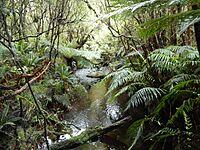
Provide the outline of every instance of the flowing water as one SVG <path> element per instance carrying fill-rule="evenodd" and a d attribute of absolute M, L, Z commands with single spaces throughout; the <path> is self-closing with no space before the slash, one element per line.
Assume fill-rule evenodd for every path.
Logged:
<path fill-rule="evenodd" d="M 75 73 L 82 83 L 88 84 L 91 85 L 90 90 L 89 88 L 88 95 L 89 99 L 76 101 L 72 106 L 73 110 L 66 114 L 65 117 L 66 123 L 71 124 L 72 133 L 72 137 L 78 135 L 89 127 L 99 126 L 99 125 L 103 126 L 107 126 L 112 124 L 113 121 L 117 120 L 121 117 L 121 113 L 119 104 L 117 103 L 111 104 L 107 104 L 106 101 L 105 96 L 107 89 L 107 82 L 99 82 L 95 84 L 93 84 L 99 80 L 95 78 L 86 77 L 89 75 L 87 74 L 91 75 L 93 70 L 89 69 L 80 69 Z M 109 147 L 111 146 L 105 144 L 98 141 L 97 142 L 89 143 L 78 147 L 73 150 L 112 150 L 116 149 L 114 148 Z M 70 138 L 70 135 L 63 135 L 60 140 L 65 140 Z"/>
<path fill-rule="evenodd" d="M 90 127 L 101 126 L 108 126 L 112 124 L 112 122 L 117 120 L 122 116 L 121 112 L 120 107 L 118 103 L 111 104 L 107 104 L 106 101 L 105 95 L 107 91 L 108 82 L 99 81 L 99 79 L 95 78 L 91 78 L 87 76 L 90 75 L 95 71 L 87 68 L 85 69 L 81 69 L 76 71 L 75 75 L 79 78 L 81 83 L 85 85 L 90 85 L 90 87 L 88 91 L 88 95 L 89 96 L 84 99 L 77 100 L 72 103 L 72 110 L 69 112 L 65 114 L 65 120 L 67 125 L 69 125 L 72 130 L 72 132 L 73 133 L 60 136 L 59 141 L 70 139 L 71 137 L 76 136 L 80 134 L 88 128 Z M 95 142 L 93 142 L 85 144 L 74 149 L 75 150 L 121 150 L 121 148 L 116 148 L 112 146 L 102 143 L 99 141 Z M 51 145 L 51 141 L 49 138 L 49 142 Z"/>

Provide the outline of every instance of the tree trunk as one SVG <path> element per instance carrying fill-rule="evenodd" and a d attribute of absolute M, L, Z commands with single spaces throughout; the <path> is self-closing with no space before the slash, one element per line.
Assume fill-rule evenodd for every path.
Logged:
<path fill-rule="evenodd" d="M 199 54 L 200 56 L 200 20 L 198 23 L 197 21 L 194 25 L 194 29 L 196 41 L 197 47 Z M 200 9 L 200 5 L 194 5 L 192 6 L 193 10 Z"/>
<path fill-rule="evenodd" d="M 86 143 L 88 142 L 86 141 L 96 141 L 103 135 L 115 129 L 116 129 L 124 124 L 129 122 L 131 119 L 131 117 L 129 116 L 125 118 L 114 123 L 109 126 L 105 127 L 98 127 L 90 128 L 85 131 L 79 135 L 67 140 L 54 144 L 49 148 L 52 150 L 66 150 L 70 149 L 75 148 Z"/>

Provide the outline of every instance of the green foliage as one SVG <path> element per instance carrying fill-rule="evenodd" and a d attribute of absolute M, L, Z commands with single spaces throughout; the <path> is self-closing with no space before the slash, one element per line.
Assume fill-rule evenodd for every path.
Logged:
<path fill-rule="evenodd" d="M 136 120 L 129 128 L 129 132 L 133 142 L 129 149 L 134 148 L 140 140 L 146 144 L 149 149 L 156 149 L 159 142 L 164 147 L 164 143 L 171 141 L 179 143 L 179 140 L 190 142 L 193 136 L 194 132 L 198 131 L 199 125 L 198 119 L 193 119 L 200 104 L 200 85 L 200 79 L 199 75 L 200 71 L 200 62 L 197 50 L 189 46 L 172 46 L 160 49 L 154 50 L 157 47 L 162 47 L 169 44 L 174 35 L 182 35 L 184 40 L 185 31 L 192 25 L 200 21 L 200 9 L 192 10 L 192 5 L 197 5 L 199 0 L 113 0 L 105 2 L 107 12 L 112 11 L 105 15 L 101 15 L 103 7 L 96 14 L 102 22 L 88 24 L 88 20 L 96 20 L 85 15 L 92 13 L 93 15 L 97 7 L 92 11 L 93 2 L 88 1 L 88 6 L 85 5 L 87 1 L 74 0 L 62 1 L 50 1 L 1 1 L 0 12 L 1 16 L 0 23 L 1 27 L 0 34 L 0 77 L 2 85 L 14 85 L 20 77 L 26 74 L 30 74 L 36 70 L 45 66 L 47 60 L 52 56 L 50 68 L 43 75 L 31 84 L 34 95 L 47 120 L 47 126 L 48 136 L 57 136 L 68 131 L 65 127 L 62 116 L 65 110 L 69 108 L 71 101 L 78 99 L 87 99 L 88 94 L 84 86 L 80 84 L 70 67 L 65 64 L 63 58 L 77 60 L 77 66 L 85 67 L 94 64 L 109 63 L 113 61 L 110 57 L 115 56 L 111 53 L 103 55 L 101 48 L 107 52 L 119 51 L 117 61 L 124 66 L 116 70 L 105 78 L 107 81 L 102 91 L 94 93 L 93 97 L 100 95 L 102 98 L 105 92 L 109 102 L 114 102 L 122 97 L 126 104 L 125 108 L 131 112 L 136 110 L 138 106 L 143 107 L 145 112 L 140 120 Z M 25 79 L 23 76 L 18 85 L 13 90 L 4 90 L 0 91 L 1 98 L 6 95 L 11 93 L 16 92 L 22 88 L 23 92 L 14 97 L 0 101 L 0 130 L 2 133 L 13 127 L 13 132 L 16 128 L 16 137 L 12 137 L 17 144 L 21 144 L 15 149 L 36 149 L 38 143 L 43 143 L 42 139 L 44 124 L 42 116 L 38 111 L 31 92 L 21 87 L 26 87 Z M 102 26 L 110 30 L 113 34 L 102 33 L 100 29 Z M 155 36 L 158 46 L 154 46 L 154 41 L 148 37 Z M 24 71 L 20 72 L 20 67 L 15 64 L 18 60 Z M 178 33 L 167 33 L 174 27 Z M 12 50 L 16 56 L 15 61 L 9 51 Z M 35 76 L 28 77 L 28 81 L 32 80 Z M 107 84 L 110 80 L 110 84 L 106 93 Z M 125 20 L 121 14 L 125 14 L 127 17 Z M 149 42 L 143 43 L 147 37 Z M 161 31 L 166 32 L 163 36 Z M 20 120 L 24 121 L 19 125 Z M 6 46 L 10 48 L 8 51 Z M 141 39 L 137 38 L 139 35 Z M 18 117 L 20 115 L 23 119 Z"/>
<path fill-rule="evenodd" d="M 185 100 L 179 108 L 178 107 L 176 111 L 173 115 L 168 121 L 167 125 L 170 125 L 174 123 L 176 119 L 180 117 L 181 115 L 184 116 L 185 119 L 185 115 L 186 111 L 188 113 L 192 111 L 195 106 L 199 105 L 200 101 L 199 98 L 195 98 L 197 99 L 191 99 Z"/>
<path fill-rule="evenodd" d="M 166 127 L 162 128 L 163 129 L 156 131 L 158 132 L 152 133 L 146 137 L 146 140 L 149 140 L 154 141 L 154 142 L 149 149 L 153 149 L 151 150 L 155 149 L 156 143 L 161 142 L 159 141 L 163 141 L 167 138 L 172 137 L 178 135 L 178 131 L 174 129 L 167 127 Z"/>
<path fill-rule="evenodd" d="M 199 96 L 200 92 L 199 79 L 200 78 L 196 70 L 199 66 L 197 62 L 196 67 L 195 65 L 187 62 L 199 61 L 198 52 L 193 48 L 189 46 L 171 46 L 163 49 L 158 49 L 150 53 L 148 57 L 147 63 L 145 65 L 141 64 L 141 73 L 134 71 L 132 66 L 125 67 L 114 72 L 107 76 L 107 78 L 112 78 L 110 86 L 108 90 L 108 94 L 112 95 L 110 99 L 112 101 L 117 100 L 118 97 L 124 93 L 128 93 L 129 97 L 127 100 L 128 104 L 129 105 L 125 108 L 131 110 L 141 105 L 149 110 L 148 118 L 150 123 L 155 124 L 154 121 L 159 125 L 157 129 L 152 129 L 152 131 L 148 131 L 149 133 L 144 139 L 144 141 L 152 141 L 149 147 L 154 150 L 158 144 L 163 141 L 170 139 L 174 137 L 178 137 L 182 140 L 184 139 L 189 142 L 191 139 L 193 125 L 190 114 L 193 112 L 194 108 L 200 105 Z M 144 118 L 137 121 L 130 127 L 129 134 L 133 133 L 135 138 L 136 132 L 141 138 L 143 132 L 138 128 L 140 123 L 144 120 Z M 182 124 L 178 123 L 181 119 L 185 122 L 183 129 Z M 132 148 L 138 142 L 134 141 L 131 147 Z M 153 117 L 153 120 L 149 119 Z M 142 128 L 145 130 L 145 127 Z M 173 129 L 171 128 L 173 125 Z"/>
<path fill-rule="evenodd" d="M 0 115 L 0 129 L 1 131 L 3 127 L 10 126 L 14 126 L 15 124 L 13 121 L 18 118 L 14 118 L 14 120 L 11 118 L 10 117 L 8 113 L 9 113 L 9 106 L 7 105 L 5 105 L 5 107 L 3 111 Z"/>
<path fill-rule="evenodd" d="M 166 29 L 169 27 L 169 23 L 171 25 L 177 25 L 177 24 L 181 26 L 180 33 L 183 33 L 184 29 L 185 31 L 189 25 L 193 25 L 195 22 L 193 20 L 197 19 L 197 16 L 199 20 L 200 10 L 190 10 L 192 11 L 182 12 L 177 14 L 165 16 L 163 16 L 159 18 L 153 19 L 149 21 L 148 21 L 141 25 L 138 31 L 139 36 L 143 38 L 147 38 L 154 35 L 155 34 L 164 29 Z M 183 27 L 182 26 L 186 27 L 183 29 L 182 29 Z M 190 23 L 188 26 L 188 22 Z"/>
<path fill-rule="evenodd" d="M 141 126 L 143 126 L 144 122 L 144 119 L 140 119 L 136 121 L 129 126 L 128 131 L 127 131 L 129 136 L 131 139 L 135 139 L 135 138 L 137 135 L 138 131 Z"/>
<path fill-rule="evenodd" d="M 134 137 L 134 140 L 132 144 L 129 148 L 128 150 L 129 150 L 133 149 L 136 144 L 140 139 L 141 141 L 141 137 L 143 133 L 144 123 L 144 119 L 140 119 L 142 120 L 139 120 L 135 122 L 130 126 L 128 130 L 129 134 L 133 135 L 132 136 L 133 139 Z"/>
<path fill-rule="evenodd" d="M 162 74 L 168 73 L 168 74 L 172 76 L 178 74 L 182 72 L 186 72 L 187 71 L 184 66 L 186 65 L 187 61 L 196 61 L 194 60 L 198 59 L 198 51 L 189 46 L 184 46 L 178 47 L 180 46 L 171 46 L 164 49 L 158 49 L 152 52 L 148 57 L 151 62 L 152 67 Z M 189 70 L 189 66 L 187 66 L 188 68 Z"/>
<path fill-rule="evenodd" d="M 164 92 L 163 90 L 159 88 L 158 88 L 147 87 L 143 88 L 137 91 L 137 93 L 136 91 L 134 95 L 130 97 L 129 104 L 127 108 L 130 108 L 132 106 L 133 108 L 138 106 L 139 105 L 143 103 L 146 104 L 148 104 L 148 102 L 153 101 L 155 101 L 159 99 Z"/>
<path fill-rule="evenodd" d="M 65 56 L 65 57 L 70 58 L 81 57 L 86 59 L 90 61 L 95 64 L 98 64 L 101 60 L 101 53 L 97 51 L 93 51 L 79 50 L 71 48 L 67 48 L 61 47 L 59 48 L 59 52 Z"/>

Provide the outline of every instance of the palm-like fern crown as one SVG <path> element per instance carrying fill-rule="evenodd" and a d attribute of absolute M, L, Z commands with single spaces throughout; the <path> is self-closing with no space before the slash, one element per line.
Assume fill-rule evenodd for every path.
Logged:
<path fill-rule="evenodd" d="M 107 95 L 110 95 L 110 101 L 114 101 L 118 99 L 118 97 L 124 93 L 128 93 L 129 97 L 127 101 L 127 105 L 126 109 L 133 109 L 138 106 L 142 104 L 146 107 L 152 107 L 152 101 L 154 106 L 150 109 L 149 116 L 135 122 L 131 125 L 128 131 L 133 139 L 134 136 L 134 141 L 131 147 L 132 149 L 141 136 L 142 136 L 144 128 L 146 122 L 154 120 L 160 126 L 160 130 L 154 132 L 145 137 L 147 141 L 148 140 L 155 140 L 155 143 L 161 140 L 161 141 L 173 136 L 179 136 L 183 134 L 190 139 L 192 130 L 194 129 L 194 123 L 190 115 L 200 103 L 200 84 L 199 67 L 200 67 L 198 51 L 193 48 L 189 46 L 172 46 L 162 49 L 158 49 L 150 53 L 146 61 L 145 66 L 141 63 L 141 71 L 135 71 L 132 66 L 125 67 L 121 68 L 107 76 L 107 78 L 112 78 L 111 83 L 107 93 Z M 179 126 L 179 122 L 181 120 L 183 121 L 183 125 Z M 152 145 L 153 148 L 156 145 Z M 173 125 L 173 129 L 171 128 Z M 180 131 L 180 127 L 182 131 Z M 162 129 L 161 124 L 163 127 Z"/>
<path fill-rule="evenodd" d="M 107 78 L 112 78 L 110 86 L 106 95 L 110 94 L 110 101 L 118 100 L 116 98 L 122 94 L 127 92 L 130 98 L 128 102 L 128 108 L 132 107 L 136 107 L 140 104 L 146 104 L 150 101 L 156 100 L 160 99 L 165 92 L 169 90 L 171 91 L 174 87 L 178 90 L 178 85 L 182 85 L 179 83 L 182 82 L 188 81 L 187 84 L 189 84 L 191 79 L 195 80 L 198 76 L 194 74 L 199 67 L 198 59 L 198 52 L 193 48 L 189 46 L 173 46 L 163 49 L 158 49 L 154 51 L 149 54 L 147 63 L 140 71 L 136 71 L 131 67 L 121 68 L 107 76 Z M 188 72 L 193 74 L 187 74 Z"/>
<path fill-rule="evenodd" d="M 156 10 L 156 9 L 160 11 L 172 8 L 177 6 L 182 7 L 184 8 L 183 11 L 178 12 L 175 14 L 170 14 L 170 15 L 166 13 L 164 16 L 160 17 L 151 18 L 150 20 L 146 19 L 144 19 L 143 23 L 139 23 L 137 30 L 137 34 L 139 37 L 146 38 L 146 39 L 150 37 L 163 30 L 167 29 L 171 26 L 170 25 L 174 26 L 173 25 L 178 27 L 178 35 L 180 35 L 185 31 L 192 25 L 195 23 L 200 21 L 200 9 L 193 10 L 191 9 L 185 9 L 185 5 L 186 6 L 198 5 L 199 4 L 199 0 L 145 0 L 147 1 L 142 0 L 126 1 L 123 0 L 113 1 L 113 5 L 115 9 L 115 10 L 101 17 L 101 19 L 106 19 L 115 15 L 127 15 L 127 13 L 133 15 L 141 14 L 145 12 L 151 12 L 152 10 Z"/>

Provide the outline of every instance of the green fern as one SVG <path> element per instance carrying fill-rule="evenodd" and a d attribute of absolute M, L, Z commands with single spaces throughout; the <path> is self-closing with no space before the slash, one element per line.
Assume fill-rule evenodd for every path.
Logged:
<path fill-rule="evenodd" d="M 139 89 L 137 88 L 141 88 L 145 87 L 146 84 L 141 82 L 135 82 L 130 84 L 129 84 L 123 87 L 118 91 L 113 93 L 110 97 L 108 100 L 108 102 L 112 103 L 113 102 L 116 100 L 117 100 L 118 97 L 124 93 L 129 93 L 127 94 L 132 95 L 132 93 L 134 93 Z"/>
<path fill-rule="evenodd" d="M 172 105 L 177 101 L 183 100 L 182 101 L 183 103 L 185 99 L 186 100 L 192 97 L 197 97 L 199 92 L 200 86 L 199 87 L 200 80 L 198 79 L 190 79 L 192 80 L 188 80 L 180 82 L 176 85 L 171 87 L 171 88 L 168 94 L 165 95 L 161 100 L 161 101 L 158 106 L 157 106 L 155 110 L 156 116 L 159 116 L 160 111 L 164 110 L 167 107 L 171 104 Z M 179 114 L 178 111 L 177 114 Z M 177 118 L 177 115 L 176 116 Z"/>
<path fill-rule="evenodd" d="M 167 127 L 163 128 L 155 133 L 152 133 L 149 137 L 149 135 L 144 139 L 146 140 L 150 140 L 154 139 L 155 141 L 158 140 L 162 140 L 164 138 L 171 136 L 175 136 L 177 133 L 177 131 L 171 128 Z"/>
<path fill-rule="evenodd" d="M 155 34 L 160 31 L 169 27 L 169 24 L 173 25 L 180 24 L 180 22 L 183 23 L 188 19 L 193 20 L 200 15 L 200 10 L 192 10 L 190 11 L 182 12 L 177 14 L 165 16 L 148 21 L 141 25 L 141 27 L 138 31 L 138 34 L 140 37 L 147 38 Z M 186 22 L 187 24 L 189 23 L 187 22 Z"/>
<path fill-rule="evenodd" d="M 146 105 L 149 101 L 153 101 L 158 100 L 161 95 L 165 93 L 162 89 L 158 88 L 148 87 L 144 87 L 146 88 L 143 88 L 139 90 L 132 96 L 131 97 L 128 103 L 129 103 L 127 107 L 127 109 L 131 107 L 133 107 L 133 108 L 138 106 L 139 105 L 145 103 Z"/>
<path fill-rule="evenodd" d="M 198 79 L 199 77 L 197 75 L 191 74 L 193 75 L 187 74 L 179 74 L 177 75 L 176 75 L 169 80 L 163 85 L 164 87 L 165 88 L 166 88 L 170 90 L 172 90 L 174 86 L 181 82 L 190 80 L 194 79 Z"/>
<path fill-rule="evenodd" d="M 192 123 L 190 118 L 186 113 L 184 110 L 183 113 L 185 124 L 186 131 L 187 131 L 186 133 L 189 137 L 192 133 L 191 131 L 192 127 Z"/>
<path fill-rule="evenodd" d="M 189 99 L 184 101 L 182 105 L 178 108 L 177 109 L 177 110 L 173 116 L 172 116 L 170 120 L 169 119 L 167 125 L 170 125 L 174 123 L 176 119 L 180 117 L 181 115 L 185 117 L 185 113 L 187 112 L 188 113 L 193 110 L 194 107 L 200 104 L 200 99 L 198 98 L 194 99 Z"/>
<path fill-rule="evenodd" d="M 130 68 L 127 68 L 120 70 L 109 75 L 108 75 L 107 79 L 109 77 L 113 77 L 111 83 L 111 84 L 107 93 L 108 94 L 119 87 L 123 85 L 129 81 L 129 76 L 131 73 L 132 72 Z"/>

